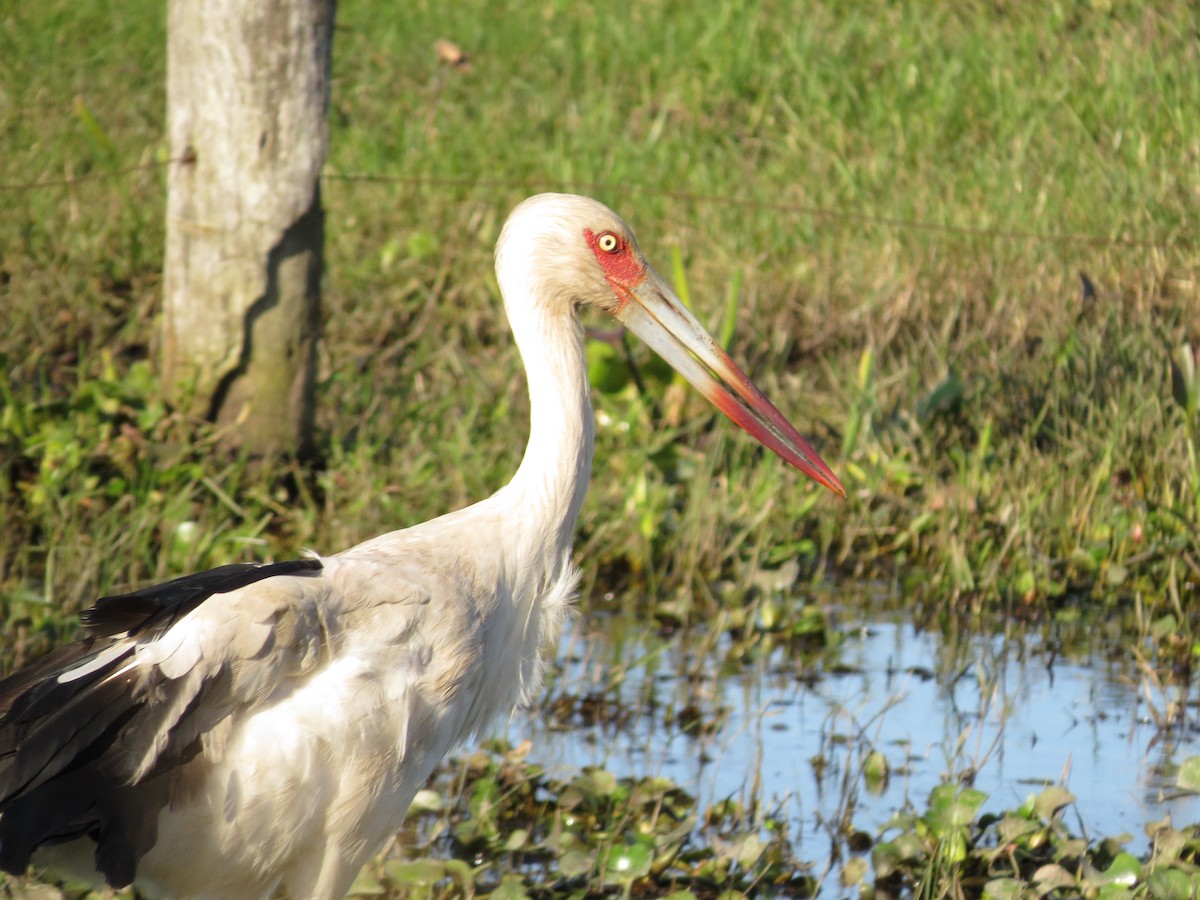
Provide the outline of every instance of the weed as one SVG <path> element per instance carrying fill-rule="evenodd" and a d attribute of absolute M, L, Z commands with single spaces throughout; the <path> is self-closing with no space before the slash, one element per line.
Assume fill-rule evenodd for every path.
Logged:
<path fill-rule="evenodd" d="M 662 374 L 652 358 L 603 334 L 588 345 L 599 427 L 596 474 L 579 532 L 586 610 L 634 608 L 667 633 L 700 622 L 693 666 L 718 646 L 731 670 L 785 651 L 794 670 L 819 679 L 843 635 L 815 597 L 870 604 L 848 588 L 856 582 L 894 586 L 908 616 L 946 635 L 1032 630 L 1130 658 L 1135 641 L 1148 704 L 1166 729 L 1183 727 L 1200 635 L 1200 508 L 1195 321 L 1199 58 L 1188 4 L 776 4 L 719 0 L 699 15 L 687 5 L 647 4 L 612 10 L 552 2 L 525 16 L 483 2 L 406 4 L 402 12 L 351 2 L 339 4 L 329 169 L 323 189 L 328 225 L 319 471 L 255 467 L 215 450 L 218 434 L 162 405 L 154 376 L 163 231 L 165 8 L 142 0 L 130 5 L 20 4 L 0 25 L 0 184 L 67 181 L 63 186 L 4 192 L 0 228 L 0 522 L 0 605 L 5 670 L 72 635 L 72 613 L 97 595 L 204 566 L 338 548 L 483 497 L 512 474 L 525 436 L 524 386 L 490 272 L 490 252 L 507 208 L 535 189 L 584 190 L 626 215 L 703 319 L 846 478 L 851 497 L 837 505 L 770 460 Z M 531 893 L 524 859 L 557 853 L 563 892 L 660 890 L 802 892 L 813 887 L 807 868 L 760 834 L 729 839 L 736 851 L 654 832 L 652 849 L 632 821 L 670 821 L 659 808 L 678 788 L 633 781 L 619 787 L 650 802 L 623 805 L 594 790 L 556 820 L 584 811 L 611 826 L 603 842 L 534 836 L 541 823 L 485 830 L 463 846 L 515 854 L 506 869 L 381 863 L 377 891 Z M 1191 830 L 1162 825 L 1140 870 L 1104 843 L 1083 847 L 1046 808 L 982 815 L 961 793 L 930 798 L 889 836 L 897 851 L 873 853 L 876 882 L 970 895 L 1188 890 L 1197 841 Z M 448 36 L 470 53 L 471 71 L 442 67 L 431 47 Z M 139 165 L 122 178 L 76 179 Z M 671 722 L 696 720 L 681 701 Z M 542 775 L 512 762 L 537 787 Z"/>

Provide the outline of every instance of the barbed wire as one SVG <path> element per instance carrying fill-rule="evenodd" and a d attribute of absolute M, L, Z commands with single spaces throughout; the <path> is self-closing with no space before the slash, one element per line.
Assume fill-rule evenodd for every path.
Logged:
<path fill-rule="evenodd" d="M 634 183 L 570 181 L 570 186 L 576 189 L 602 191 L 625 191 L 672 199 L 695 204 L 717 204 L 735 207 L 761 209 L 784 213 L 882 226 L 894 229 L 1050 243 L 1054 242 L 1150 249 L 1179 248 L 1188 249 L 1200 244 L 1196 239 L 1180 236 L 1169 239 L 1113 237 L 1079 233 L 1057 233 L 938 223 L 809 205 L 799 202 L 781 201 L 703 194 L 652 187 Z M 325 172 L 322 177 L 327 180 L 369 183 L 403 183 L 416 186 L 429 185 L 452 187 L 470 187 L 548 189 L 554 186 L 529 180 L 478 179 L 463 177 L 410 176 L 382 174 Z"/>
<path fill-rule="evenodd" d="M 570 181 L 567 185 L 576 190 L 614 192 L 631 192 L 694 204 L 713 204 L 741 208 L 761 209 L 790 215 L 873 225 L 892 229 L 1016 241 L 1122 247 L 1134 249 L 1193 249 L 1200 245 L 1198 238 L 1181 235 L 1164 238 L 1139 238 L 1079 233 L 1060 233 L 940 223 L 811 205 L 799 202 L 705 194 L 659 188 L 633 183 Z M 462 177 L 338 172 L 328 170 L 322 173 L 322 180 L 358 184 L 404 184 L 412 186 L 540 190 L 562 188 L 564 183 L 527 179 L 483 179 Z M 80 184 L 117 178 L 143 171 L 165 168 L 175 164 L 193 164 L 197 157 L 189 151 L 179 157 L 142 163 L 116 169 L 28 182 L 0 183 L 0 193 L 14 193 L 74 186 Z"/>
<path fill-rule="evenodd" d="M 52 179 L 43 179 L 30 182 L 0 183 L 0 193 L 30 192 L 35 190 L 68 187 L 84 183 L 111 179 L 143 171 L 165 168 L 173 164 L 194 162 L 195 157 L 185 153 L 183 156 L 161 160 L 156 160 L 111 170 L 105 170 L 90 172 L 80 175 L 70 175 Z"/>

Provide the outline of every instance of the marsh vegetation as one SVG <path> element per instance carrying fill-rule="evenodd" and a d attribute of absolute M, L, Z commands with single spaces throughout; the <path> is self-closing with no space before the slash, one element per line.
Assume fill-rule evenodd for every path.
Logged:
<path fill-rule="evenodd" d="M 525 195 L 554 188 L 596 195 L 631 220 L 651 258 L 844 479 L 850 496 L 842 504 L 762 452 L 639 350 L 601 333 L 589 345 L 599 430 L 596 468 L 577 543 L 585 575 L 579 614 L 539 704 L 493 740 L 450 760 L 395 845 L 359 881 L 360 896 L 812 895 L 1189 897 L 1198 891 L 1196 668 L 1200 569 L 1200 232 L 1200 20 L 1192 3 L 945 4 L 657 3 L 611 8 L 553 2 L 502 9 L 486 3 L 339 4 L 331 126 L 318 466 L 263 465 L 219 452 L 219 433 L 163 404 L 154 372 L 163 239 L 165 15 L 162 3 L 67 4 L 51 1 L 0 11 L 0 652 L 5 672 L 75 634 L 75 612 L 99 595 L 199 568 L 341 547 L 483 497 L 512 475 L 526 436 L 524 380 L 499 310 L 489 255 L 506 212 Z M 431 48 L 443 36 L 469 50 L 470 71 L 445 68 Z M 12 895 L 80 894 L 78 887 L 8 881 Z M 1114 819 L 1109 796 L 1137 798 Z"/>

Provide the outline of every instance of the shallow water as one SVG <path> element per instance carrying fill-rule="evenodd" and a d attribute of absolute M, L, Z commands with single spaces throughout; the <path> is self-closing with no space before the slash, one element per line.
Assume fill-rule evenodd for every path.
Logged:
<path fill-rule="evenodd" d="M 1200 821 L 1200 800 L 1173 787 L 1174 766 L 1200 751 L 1196 729 L 1184 725 L 1164 735 L 1154 722 L 1151 705 L 1162 710 L 1173 695 L 1143 684 L 1132 664 L 1110 662 L 1094 652 L 1084 659 L 1061 659 L 1035 638 L 970 637 L 953 643 L 937 633 L 919 631 L 901 615 L 841 624 L 846 638 L 836 652 L 802 664 L 780 649 L 749 667 L 722 666 L 724 638 L 708 654 L 696 654 L 681 637 L 668 641 L 606 622 L 571 622 L 558 655 L 561 669 L 550 688 L 550 696 L 593 694 L 618 701 L 609 722 L 588 725 L 555 723 L 543 710 L 522 711 L 510 724 L 508 738 L 533 740 L 532 758 L 560 776 L 593 764 L 622 775 L 662 775 L 699 797 L 702 807 L 719 800 L 761 801 L 765 809 L 787 818 L 798 856 L 818 863 L 829 854 L 828 827 L 848 808 L 853 826 L 875 837 L 893 814 L 907 807 L 923 812 L 930 789 L 949 779 L 968 780 L 989 795 L 982 812 L 1009 811 L 1048 784 L 1063 783 L 1078 799 L 1065 815 L 1069 829 L 1094 839 L 1129 833 L 1129 849 L 1141 854 L 1148 845 L 1143 826 L 1169 814 L 1176 825 Z M 892 771 L 881 790 L 869 791 L 859 769 L 865 752 L 882 750 Z M 672 712 L 686 708 L 720 727 L 699 738 L 672 724 Z"/>

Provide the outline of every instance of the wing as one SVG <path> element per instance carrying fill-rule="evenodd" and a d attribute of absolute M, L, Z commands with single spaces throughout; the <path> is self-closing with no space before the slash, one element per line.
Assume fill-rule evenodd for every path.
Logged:
<path fill-rule="evenodd" d="M 235 709 L 260 702 L 281 679 L 313 668 L 327 637 L 316 603 L 323 563 L 315 558 L 266 565 L 244 564 L 225 566 L 130 593 L 104 598 L 80 617 L 89 631 L 83 640 L 54 651 L 0 683 L 0 869 L 23 874 L 37 847 L 90 835 L 96 842 L 96 868 L 115 887 L 132 883 L 138 859 L 155 844 L 157 816 L 177 788 L 182 766 L 200 753 L 213 729 Z"/>

